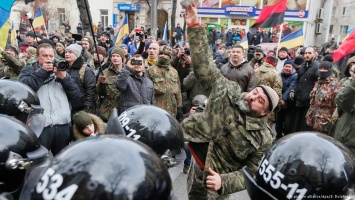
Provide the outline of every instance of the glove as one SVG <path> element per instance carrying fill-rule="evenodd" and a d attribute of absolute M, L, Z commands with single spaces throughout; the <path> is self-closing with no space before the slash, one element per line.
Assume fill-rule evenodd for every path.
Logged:
<path fill-rule="evenodd" d="M 294 100 L 295 93 L 294 90 L 291 90 L 289 94 L 289 97 L 291 101 L 295 101 Z"/>

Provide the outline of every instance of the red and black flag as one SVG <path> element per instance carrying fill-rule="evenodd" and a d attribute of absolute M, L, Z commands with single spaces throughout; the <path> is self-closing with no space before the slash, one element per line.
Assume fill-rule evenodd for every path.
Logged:
<path fill-rule="evenodd" d="M 285 11 L 286 11 L 287 0 L 280 0 L 279 2 L 269 6 L 264 7 L 261 11 L 258 18 L 255 23 L 250 27 L 255 29 L 259 28 L 266 28 L 273 27 L 277 25 L 282 24 L 284 20 Z"/>

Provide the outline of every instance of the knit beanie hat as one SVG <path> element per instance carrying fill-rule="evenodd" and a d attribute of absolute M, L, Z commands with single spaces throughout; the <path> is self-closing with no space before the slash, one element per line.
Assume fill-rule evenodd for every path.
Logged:
<path fill-rule="evenodd" d="M 119 54 L 123 60 L 125 58 L 125 54 L 123 49 L 118 47 L 117 47 L 115 48 L 111 51 L 110 58 L 112 55 L 113 54 Z"/>
<path fill-rule="evenodd" d="M 294 69 L 295 67 L 294 62 L 291 60 L 287 60 L 284 62 L 284 66 L 288 64 L 292 66 Z"/>
<path fill-rule="evenodd" d="M 30 36 L 34 38 L 35 38 L 35 36 L 34 32 L 30 31 L 29 31 L 26 33 L 26 37 Z"/>
<path fill-rule="evenodd" d="M 121 48 L 125 48 L 128 49 L 128 46 L 125 44 L 121 44 L 117 47 Z"/>
<path fill-rule="evenodd" d="M 279 52 L 282 51 L 288 52 L 288 49 L 285 47 L 281 47 L 279 50 Z"/>
<path fill-rule="evenodd" d="M 51 45 L 53 48 L 54 46 L 54 42 L 52 40 L 48 39 L 41 39 L 38 43 L 38 44 L 42 44 L 47 43 Z"/>
<path fill-rule="evenodd" d="M 304 60 L 303 56 L 298 56 L 294 58 L 294 64 L 299 65 L 301 65 L 304 61 Z"/>
<path fill-rule="evenodd" d="M 269 103 L 269 111 L 271 112 L 275 109 L 278 104 L 279 100 L 279 97 L 275 90 L 268 86 L 264 85 L 260 85 L 256 87 L 258 87 L 262 88 L 262 89 L 266 95 L 268 99 Z"/>
<path fill-rule="evenodd" d="M 104 47 L 100 46 L 97 47 L 98 54 L 100 54 L 104 57 L 106 57 L 106 49 Z"/>
<path fill-rule="evenodd" d="M 333 62 L 332 54 L 328 54 L 324 56 L 323 61 L 326 61 Z"/>
<path fill-rule="evenodd" d="M 265 60 L 266 62 L 274 66 L 276 66 L 278 61 L 276 57 L 272 56 L 267 56 Z"/>
<path fill-rule="evenodd" d="M 81 55 L 82 50 L 82 46 L 79 45 L 75 43 L 74 44 L 70 44 L 70 45 L 66 47 L 66 50 L 70 50 L 79 58 Z"/>
<path fill-rule="evenodd" d="M 73 124 L 77 126 L 80 131 L 82 131 L 84 128 L 93 123 L 93 122 L 90 116 L 87 112 L 83 111 L 80 111 L 76 113 L 73 117 Z"/>
<path fill-rule="evenodd" d="M 63 47 L 65 50 L 65 44 L 62 42 L 60 41 L 56 43 L 56 46 L 58 46 L 58 45 Z"/>
<path fill-rule="evenodd" d="M 19 50 L 16 46 L 9 44 L 7 44 L 6 47 L 6 49 L 11 49 L 14 53 L 15 51 L 16 56 L 17 55 L 19 54 Z"/>

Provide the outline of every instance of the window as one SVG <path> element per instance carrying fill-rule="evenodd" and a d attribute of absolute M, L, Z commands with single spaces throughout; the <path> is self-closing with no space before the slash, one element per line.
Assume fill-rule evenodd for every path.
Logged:
<path fill-rule="evenodd" d="M 349 16 L 349 14 L 350 16 L 349 7 L 342 7 L 342 16 Z"/>
<path fill-rule="evenodd" d="M 336 7 L 333 7 L 332 10 L 332 16 L 335 16 L 336 14 Z"/>
<path fill-rule="evenodd" d="M 349 25 L 341 25 L 340 27 L 339 34 L 347 34 L 347 31 L 349 27 L 347 26 Z"/>
<path fill-rule="evenodd" d="M 333 33 L 333 25 L 330 25 L 329 29 L 329 33 Z"/>
<path fill-rule="evenodd" d="M 61 25 L 66 21 L 66 17 L 65 10 L 64 8 L 58 8 L 58 12 L 59 16 L 58 19 L 59 17 L 59 25 Z"/>
<path fill-rule="evenodd" d="M 101 9 L 100 12 L 100 16 L 101 22 L 104 27 L 108 27 L 108 10 Z"/>

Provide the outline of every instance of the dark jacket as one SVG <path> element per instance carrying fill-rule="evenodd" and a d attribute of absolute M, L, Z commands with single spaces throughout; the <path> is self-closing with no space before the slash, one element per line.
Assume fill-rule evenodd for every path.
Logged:
<path fill-rule="evenodd" d="M 319 62 L 315 61 L 310 62 L 312 63 L 304 62 L 301 66 L 297 71 L 298 75 L 298 81 L 296 89 L 296 106 L 299 107 L 308 107 L 310 104 L 310 94 L 314 86 L 318 79 L 318 70 Z"/>
<path fill-rule="evenodd" d="M 180 59 L 176 56 L 172 61 L 171 64 L 177 71 L 178 73 L 181 85 L 181 91 L 183 92 L 185 91 L 182 84 L 184 79 L 185 78 L 186 78 L 192 69 L 191 64 L 185 64 L 185 66 L 183 67 Z"/>
<path fill-rule="evenodd" d="M 145 73 L 141 76 L 136 74 L 127 66 L 121 69 L 119 76 L 118 74 L 114 83 L 116 87 L 120 92 L 120 103 L 119 101 L 120 108 L 121 113 L 131 107 L 142 104 L 155 105 L 154 89 L 153 82 L 149 79 Z"/>
<path fill-rule="evenodd" d="M 220 70 L 224 77 L 225 77 L 229 80 L 234 81 L 238 83 L 243 93 L 244 92 L 248 92 L 255 88 L 256 86 L 256 78 L 255 73 L 253 67 L 250 66 L 247 61 L 243 61 L 242 63 L 237 66 L 234 66 L 229 62 L 222 66 L 221 66 Z"/>
<path fill-rule="evenodd" d="M 294 69 L 293 70 L 291 74 L 285 74 L 281 72 L 280 77 L 281 75 L 283 85 L 282 90 L 282 100 L 286 102 L 288 101 L 290 92 L 293 88 L 294 89 L 297 83 L 297 81 L 298 75 Z"/>
<path fill-rule="evenodd" d="M 25 66 L 19 75 L 19 81 L 27 85 L 33 90 L 37 93 L 38 90 L 50 76 L 51 73 L 46 71 L 39 66 L 37 61 L 36 63 L 31 64 Z M 58 80 L 61 84 L 69 100 L 81 99 L 82 95 L 78 87 L 74 84 L 73 85 L 74 82 L 71 76 L 67 74 L 67 76 L 62 80 Z"/>
<path fill-rule="evenodd" d="M 73 78 L 75 82 L 78 86 L 80 90 L 81 94 L 83 94 L 82 98 L 78 100 L 72 101 L 71 102 L 74 111 L 82 110 L 83 109 L 92 108 L 94 104 L 96 95 L 96 81 L 94 73 L 92 68 L 88 65 L 86 66 L 85 73 L 83 79 L 84 80 L 81 80 L 79 72 L 80 69 L 84 63 L 84 59 L 80 56 L 67 71 L 72 78 Z"/>

